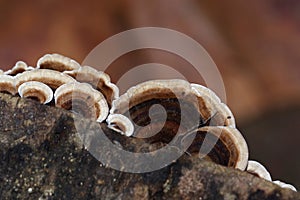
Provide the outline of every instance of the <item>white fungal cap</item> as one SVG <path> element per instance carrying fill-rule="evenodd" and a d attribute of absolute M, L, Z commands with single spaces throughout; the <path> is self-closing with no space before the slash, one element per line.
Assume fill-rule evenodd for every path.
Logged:
<path fill-rule="evenodd" d="M 17 92 L 17 90 L 15 86 L 15 78 L 13 76 L 7 75 L 0 75 L 0 92 L 7 92 L 13 95 L 15 95 Z"/>
<path fill-rule="evenodd" d="M 74 82 L 72 83 L 68 83 L 61 86 L 55 91 L 54 96 L 55 100 L 55 104 L 57 107 L 61 107 L 68 110 L 73 110 L 73 111 L 81 114 L 86 117 L 95 119 L 99 122 L 105 120 L 108 114 L 108 106 L 106 101 L 103 95 L 98 91 L 94 89 L 87 83 L 82 83 Z"/>
<path fill-rule="evenodd" d="M 15 80 L 16 88 L 18 88 L 22 83 L 30 81 L 36 81 L 41 82 L 49 86 L 50 88 L 55 89 L 62 85 L 67 83 L 76 82 L 76 80 L 69 76 L 60 72 L 52 70 L 46 69 L 35 69 L 31 71 L 26 71 L 20 74 L 18 74 L 15 76 Z"/>
<path fill-rule="evenodd" d="M 61 72 L 66 71 L 75 70 L 79 68 L 80 68 L 80 64 L 78 63 L 74 60 L 67 57 L 63 56 L 59 54 L 46 54 L 38 60 L 37 64 L 37 68 L 42 69 L 50 69 Z"/>
<path fill-rule="evenodd" d="M 260 163 L 256 161 L 250 160 L 249 159 L 246 171 L 261 178 L 263 178 L 269 181 L 272 181 L 271 176 L 270 174 L 264 166 Z"/>
<path fill-rule="evenodd" d="M 30 81 L 22 84 L 18 87 L 18 92 L 21 97 L 24 97 L 36 99 L 41 103 L 46 104 L 50 102 L 53 98 L 53 92 L 51 88 L 45 84 L 40 82 L 34 81 Z"/>
<path fill-rule="evenodd" d="M 0 69 L 0 75 L 3 75 L 4 74 L 3 70 Z"/>
<path fill-rule="evenodd" d="M 22 61 L 18 61 L 13 68 L 4 72 L 4 74 L 8 75 L 12 75 L 13 76 L 21 73 L 25 71 L 29 71 L 35 68 L 27 66 L 27 64 L 26 63 Z"/>
<path fill-rule="evenodd" d="M 21 73 L 25 71 L 26 71 L 27 65 L 26 63 L 22 61 L 18 61 L 13 68 L 8 70 L 3 73 L 6 75 L 15 75 L 19 73 Z"/>
<path fill-rule="evenodd" d="M 293 185 L 282 182 L 282 181 L 277 180 L 272 182 L 274 183 L 280 186 L 280 187 L 290 189 L 296 192 L 297 192 L 297 190 Z"/>
<path fill-rule="evenodd" d="M 83 82 L 91 84 L 94 88 L 101 92 L 105 97 L 110 107 L 111 105 L 113 100 L 118 98 L 119 96 L 119 90 L 117 86 L 111 82 L 109 75 L 101 71 L 99 71 L 89 66 L 84 66 L 72 71 L 65 71 L 64 73 L 69 75 L 76 79 L 79 82 Z"/>
<path fill-rule="evenodd" d="M 219 159 L 227 160 L 227 166 L 236 168 L 241 170 L 245 170 L 247 166 L 249 153 L 247 144 L 244 138 L 240 132 L 236 128 L 220 126 L 205 126 L 207 127 L 202 127 L 198 129 L 198 133 L 200 131 L 206 132 L 213 135 L 213 136 L 218 138 L 218 142 L 221 142 L 221 145 L 215 145 L 214 147 L 214 151 L 217 152 Z M 223 156 L 225 156 L 225 158 L 219 158 Z"/>
<path fill-rule="evenodd" d="M 233 115 L 231 111 L 226 104 L 222 103 L 219 97 L 211 90 L 210 89 L 198 84 L 191 84 L 193 90 L 197 96 L 201 96 L 205 101 L 208 106 L 209 104 L 212 108 L 211 109 L 215 111 L 214 114 L 214 119 L 218 121 L 217 124 L 218 125 L 222 125 L 226 126 L 235 127 L 235 120 Z"/>
<path fill-rule="evenodd" d="M 108 124 L 108 128 L 109 128 L 126 136 L 132 136 L 134 131 L 134 127 L 132 123 L 126 116 L 119 114 L 111 114 L 107 117 L 106 121 Z"/>

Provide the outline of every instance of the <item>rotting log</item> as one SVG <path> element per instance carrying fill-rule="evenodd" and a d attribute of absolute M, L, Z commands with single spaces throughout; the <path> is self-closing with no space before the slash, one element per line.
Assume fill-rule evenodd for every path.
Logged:
<path fill-rule="evenodd" d="M 145 173 L 127 173 L 112 169 L 103 165 L 88 152 L 82 143 L 74 125 L 74 119 L 81 117 L 67 111 L 50 106 L 42 105 L 33 100 L 20 98 L 6 94 L 0 92 L 0 149 L 1 155 L 0 182 L 0 199 L 260 199 L 289 199 L 293 200 L 300 199 L 300 194 L 287 189 L 280 188 L 276 185 L 245 172 L 225 167 L 184 154 L 176 161 L 168 166 L 156 171 Z M 135 141 L 131 141 L 108 129 L 104 123 L 100 125 L 110 139 L 119 141 L 128 148 L 135 145 Z M 97 131 L 98 123 L 85 119 L 80 119 L 83 127 L 88 125 L 90 132 Z"/>

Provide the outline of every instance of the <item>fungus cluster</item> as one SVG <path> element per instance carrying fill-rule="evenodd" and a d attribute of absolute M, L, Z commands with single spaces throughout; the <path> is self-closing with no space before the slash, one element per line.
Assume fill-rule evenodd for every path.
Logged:
<path fill-rule="evenodd" d="M 93 119 L 98 122 L 107 123 L 109 128 L 128 137 L 146 138 L 149 143 L 153 143 L 159 141 L 167 144 L 175 139 L 175 144 L 181 146 L 187 145 L 186 154 L 196 155 L 222 165 L 239 169 L 268 180 L 272 181 L 270 174 L 261 164 L 255 161 L 248 160 L 248 148 L 245 139 L 236 127 L 234 117 L 230 110 L 217 96 L 214 92 L 204 86 L 177 79 L 165 80 L 154 80 L 141 83 L 128 89 L 126 93 L 119 96 L 119 88 L 112 83 L 108 74 L 88 66 L 82 66 L 74 60 L 58 54 L 47 54 L 39 59 L 36 67 L 32 67 L 21 61 L 17 62 L 13 68 L 4 72 L 0 69 L 0 92 L 5 92 L 22 97 L 35 99 L 41 103 L 74 111 L 84 117 Z M 273 181 L 278 185 L 296 190 L 293 186 L 277 181 Z M 156 105 L 160 107 L 155 109 Z"/>

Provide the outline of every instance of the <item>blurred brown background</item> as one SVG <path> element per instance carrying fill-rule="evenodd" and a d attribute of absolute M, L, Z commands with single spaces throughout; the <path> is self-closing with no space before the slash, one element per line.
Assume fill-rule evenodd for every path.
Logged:
<path fill-rule="evenodd" d="M 204 1 L 188 0 L 184 1 L 176 0 L 169 0 L 113 1 L 109 2 L 93 1 L 86 2 L 77 0 L 67 1 L 50 0 L 32 1 L 0 0 L 0 69 L 7 69 L 13 66 L 17 60 L 22 60 L 34 66 L 38 58 L 47 53 L 59 53 L 73 58 L 80 63 L 94 47 L 107 38 L 119 32 L 134 28 L 146 26 L 157 26 L 173 29 L 188 35 L 203 45 L 218 66 L 224 80 L 227 94 L 227 103 L 235 115 L 238 126 L 248 141 L 250 152 L 250 158 L 261 161 L 270 171 L 274 180 L 279 179 L 293 184 L 300 190 L 300 158 L 299 154 L 300 134 L 300 103 L 300 0 L 270 0 L 264 1 L 256 0 L 244 2 L 237 0 L 220 1 L 214 0 Z M 139 52 L 122 56 L 114 65 L 118 65 L 128 69 L 136 65 L 151 62 L 163 63 L 171 66 L 180 64 L 184 66 L 185 62 L 165 52 L 156 51 L 146 52 Z M 112 75 L 112 80 L 117 81 L 119 74 Z"/>

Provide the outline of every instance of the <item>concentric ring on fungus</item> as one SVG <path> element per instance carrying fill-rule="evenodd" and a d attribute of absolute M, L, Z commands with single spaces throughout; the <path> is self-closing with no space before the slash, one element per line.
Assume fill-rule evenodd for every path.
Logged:
<path fill-rule="evenodd" d="M 193 93 L 189 83 L 183 80 L 154 80 L 142 83 L 128 89 L 126 93 L 122 95 L 112 103 L 112 107 L 110 111 L 111 114 L 122 114 L 131 119 L 135 124 L 135 131 L 134 136 L 146 138 L 151 136 L 152 133 L 161 131 L 160 133 L 155 135 L 156 138 L 160 138 L 166 142 L 168 142 L 176 135 L 178 131 L 182 133 L 189 130 L 194 126 L 197 127 L 200 122 L 206 118 L 208 119 L 210 115 L 209 111 L 205 106 L 204 101 L 200 98 L 199 100 Z M 154 105 L 159 105 L 164 108 L 155 109 L 150 113 L 153 117 L 149 116 L 149 112 Z M 189 120 L 187 118 L 191 118 L 197 119 L 197 121 Z M 201 114 L 201 118 L 199 115 L 199 109 Z M 181 105 L 185 108 L 180 109 Z"/>
<path fill-rule="evenodd" d="M 87 118 L 95 119 L 99 122 L 105 120 L 108 114 L 108 106 L 106 101 L 103 95 L 98 91 L 94 89 L 87 83 L 82 83 L 74 82 L 70 83 L 64 84 L 57 88 L 54 94 L 55 101 L 55 105 L 62 108 L 73 111 L 82 115 Z"/>
<path fill-rule="evenodd" d="M 18 92 L 21 98 L 25 97 L 28 98 L 36 99 L 41 103 L 46 104 L 50 102 L 53 98 L 53 92 L 51 88 L 45 84 L 40 82 L 34 81 L 28 81 L 30 82 L 25 82 L 18 87 Z"/>
<path fill-rule="evenodd" d="M 247 166 L 248 162 L 248 149 L 247 144 L 245 140 L 241 134 L 236 128 L 221 126 L 205 126 L 191 132 L 185 137 L 194 136 L 195 138 L 193 142 L 190 146 L 187 151 L 190 154 L 197 154 L 202 158 L 207 159 L 219 164 L 230 167 L 237 168 L 241 170 L 245 170 Z M 184 142 L 185 138 L 180 142 Z"/>
<path fill-rule="evenodd" d="M 119 96 L 119 90 L 117 86 L 111 82 L 109 75 L 101 71 L 99 71 L 91 67 L 87 66 L 83 66 L 78 69 L 77 69 L 70 71 L 65 71 L 64 73 L 69 75 L 76 79 L 79 82 L 83 82 L 91 84 L 94 88 L 101 92 L 105 97 L 109 106 L 111 106 L 113 100 L 118 98 Z"/>
<path fill-rule="evenodd" d="M 191 98 L 195 98 L 195 95 L 189 83 L 186 81 L 178 79 L 171 79 L 169 80 L 153 80 L 144 82 L 132 87 L 128 89 L 126 93 L 120 96 L 117 100 L 113 101 L 112 107 L 111 109 L 111 113 L 124 113 L 133 107 L 144 102 L 155 99 L 164 99 L 168 100 L 173 99 L 182 99 L 188 102 Z M 197 103 L 199 105 L 194 105 L 202 116 L 204 121 L 209 119 L 213 111 L 208 108 L 205 101 L 201 96 L 197 96 L 197 102 L 192 102 L 193 104 Z"/>
<path fill-rule="evenodd" d="M 46 54 L 38 60 L 37 64 L 37 68 L 40 69 L 50 69 L 61 72 L 66 71 L 75 70 L 79 68 L 80 68 L 80 64 L 78 63 L 74 60 L 70 58 L 63 56 L 59 54 Z"/>
<path fill-rule="evenodd" d="M 30 67 L 24 62 L 18 61 L 13 68 L 4 72 L 0 69 L 0 92 L 6 92 L 14 95 L 18 92 L 21 97 L 33 98 L 44 104 L 49 103 L 54 97 L 56 106 L 79 113 L 84 117 L 94 119 L 99 122 L 106 121 L 109 128 L 126 136 L 135 136 L 121 139 L 129 143 L 132 138 L 137 146 L 136 150 L 146 151 L 162 148 L 167 144 L 170 148 L 193 156 L 197 155 L 201 158 L 207 159 L 222 165 L 239 169 L 271 181 L 271 177 L 268 171 L 259 163 L 255 161 L 248 161 L 248 148 L 245 140 L 242 135 L 235 127 L 235 119 L 229 108 L 219 98 L 213 91 L 201 85 L 191 84 L 184 80 L 153 80 L 142 83 L 128 89 L 126 93 L 119 97 L 119 88 L 111 82 L 110 77 L 105 73 L 88 66 L 81 67 L 77 62 L 67 57 L 57 54 L 46 54 L 37 61 L 37 68 Z M 289 188 L 296 191 L 295 186 L 278 181 L 272 182 L 284 188 Z M 158 105 L 158 109 L 152 109 Z"/>
<path fill-rule="evenodd" d="M 69 76 L 60 72 L 52 70 L 46 69 L 35 69 L 31 71 L 26 71 L 20 74 L 18 74 L 15 76 L 15 80 L 16 88 L 20 87 L 19 86 L 25 82 L 32 81 L 36 81 L 41 82 L 47 85 L 51 88 L 55 90 L 56 89 L 60 86 L 67 83 L 76 82 L 76 80 Z"/>
<path fill-rule="evenodd" d="M 193 136 L 195 137 L 187 152 L 191 154 L 201 153 L 202 145 L 212 144 L 212 151 L 207 153 L 207 158 L 219 164 L 244 170 L 246 168 L 248 160 L 248 150 L 246 142 L 240 132 L 234 128 L 234 119 L 229 109 L 223 105 L 217 96 L 211 91 L 195 84 L 191 84 L 186 81 L 174 79 L 175 80 L 158 80 L 148 81 L 137 85 L 131 88 L 112 103 L 110 114 L 122 114 L 131 119 L 135 129 L 133 135 L 138 138 L 142 134 L 144 139 L 151 143 L 159 142 L 168 143 L 176 136 L 179 143 L 186 146 L 185 142 L 190 140 L 188 138 Z M 150 119 L 148 113 L 151 107 L 156 104 L 159 104 L 164 107 L 167 118 L 151 113 L 155 116 Z M 198 116 L 199 120 L 195 127 L 190 125 L 188 119 L 192 116 Z M 144 135 L 154 131 L 158 134 L 154 136 L 150 134 L 148 138 Z M 226 117 L 231 116 L 230 120 Z M 202 142 L 205 137 L 205 143 Z M 182 121 L 181 118 L 187 119 Z M 181 113 L 183 109 L 185 113 Z"/>

